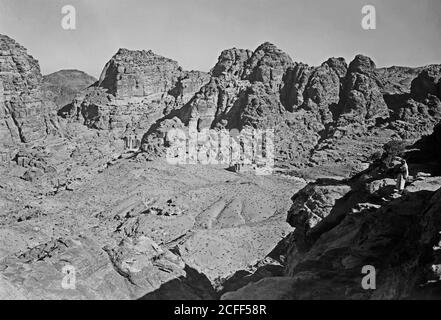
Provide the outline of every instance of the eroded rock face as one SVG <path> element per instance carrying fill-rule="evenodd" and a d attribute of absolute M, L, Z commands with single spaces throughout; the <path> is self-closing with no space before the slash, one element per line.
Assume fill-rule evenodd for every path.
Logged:
<path fill-rule="evenodd" d="M 427 97 L 427 95 L 432 95 L 441 98 L 441 66 L 437 65 L 433 65 L 424 70 L 412 81 L 411 88 L 411 92 L 413 96 L 417 99 L 423 99 Z"/>
<path fill-rule="evenodd" d="M 22 295 L 21 299 L 105 299 L 113 296 L 122 299 L 128 299 L 131 293 L 124 281 L 124 279 L 115 274 L 111 262 L 93 240 L 84 238 L 75 238 L 71 239 L 57 238 L 46 242 L 34 247 L 11 256 L 3 260 L 0 265 L 4 279 L 9 286 L 4 289 L 6 294 L 18 292 Z M 75 288 L 67 289 L 63 288 L 63 279 L 66 274 L 65 270 L 66 266 L 75 266 L 75 270 L 71 268 L 71 272 L 75 272 Z M 21 283 L 17 283 L 16 279 L 21 277 L 25 280 Z M 106 283 L 99 284 L 101 278 L 106 278 Z M 118 291 L 113 290 L 118 287 Z"/>
<path fill-rule="evenodd" d="M 234 48 L 223 51 L 219 57 L 218 62 L 212 70 L 211 79 L 179 112 L 178 116 L 187 127 L 198 129 L 209 128 L 224 128 L 241 130 L 246 127 L 273 128 L 280 126 L 281 130 L 285 130 L 286 124 L 282 115 L 284 108 L 279 96 L 282 91 L 287 104 L 292 103 L 292 94 L 288 92 L 289 88 L 294 87 L 301 89 L 302 87 L 293 82 L 298 81 L 296 76 L 292 75 L 291 79 L 285 75 L 287 69 L 294 66 L 289 56 L 272 44 L 264 43 L 253 52 Z M 278 135 L 279 140 L 284 140 L 283 135 Z M 307 80 L 305 75 L 302 80 Z"/>
<path fill-rule="evenodd" d="M 439 210 L 440 191 L 436 192 L 422 190 L 380 208 L 368 206 L 357 212 L 349 214 L 338 226 L 323 234 L 308 252 L 302 253 L 295 250 L 290 252 L 291 257 L 288 261 L 285 277 L 267 278 L 231 293 L 224 295 L 225 299 L 242 299 L 270 297 L 272 292 L 275 297 L 283 297 L 287 299 L 401 299 L 418 298 L 440 299 L 434 288 L 439 287 L 439 276 L 431 270 L 433 264 L 439 264 L 431 247 L 439 241 L 439 220 L 434 214 L 434 210 Z M 365 265 L 374 266 L 376 271 L 376 290 L 366 290 L 362 288 L 363 269 Z M 436 284 L 428 282 L 437 280 Z"/>
<path fill-rule="evenodd" d="M 193 297 L 209 299 L 214 297 L 214 291 L 208 280 L 201 275 L 197 278 L 190 268 L 180 258 L 166 249 L 160 247 L 152 240 L 144 236 L 135 239 L 127 238 L 114 247 L 107 246 L 102 249 L 97 242 L 85 237 L 61 238 L 55 239 L 3 259 L 0 263 L 3 284 L 0 290 L 0 296 L 5 299 L 15 298 L 24 299 L 133 299 L 145 298 L 145 292 L 151 292 L 159 288 L 163 284 L 179 278 L 193 277 L 183 289 L 181 298 L 189 298 L 192 291 Z M 70 270 L 72 282 L 68 283 L 66 279 L 67 270 Z M 19 277 L 26 279 L 21 283 L 16 283 Z M 200 289 L 192 288 L 199 283 Z M 38 276 L 38 282 L 32 278 Z M 67 285 L 76 284 L 66 289 Z"/>
<path fill-rule="evenodd" d="M 276 165 L 299 170 L 303 175 L 313 171 L 313 176 L 350 176 L 366 166 L 367 156 L 372 154 L 393 138 L 416 139 L 431 132 L 435 123 L 439 122 L 439 98 L 433 94 L 438 85 L 435 66 L 411 69 L 413 68 L 397 67 L 378 69 L 369 57 L 358 55 L 348 66 L 343 58 L 331 58 L 318 67 L 311 67 L 303 63 L 293 62 L 289 56 L 272 44 L 264 43 L 253 52 L 234 48 L 223 51 L 211 73 L 211 80 L 199 90 L 188 103 L 171 116 L 166 116 L 157 122 L 167 121 L 173 116 L 178 117 L 185 127 L 200 130 L 204 128 L 224 128 L 241 130 L 247 127 L 275 129 Z M 433 84 L 418 89 L 415 83 L 411 93 L 411 81 L 427 68 L 427 76 L 420 76 Z M 145 146 L 145 150 L 158 150 L 163 154 L 162 148 Z M 158 136 L 153 127 L 146 135 Z M 416 83 L 423 81 L 415 79 Z"/>
<path fill-rule="evenodd" d="M 156 125 L 151 128 L 152 133 L 144 136 L 142 141 L 143 149 L 148 155 L 157 155 L 164 156 L 166 151 L 164 147 L 169 145 L 168 136 L 169 130 L 174 129 L 180 129 L 184 131 L 185 127 L 181 120 L 177 116 L 160 122 Z"/>
<path fill-rule="evenodd" d="M 367 56 L 357 55 L 354 60 L 350 63 L 347 74 L 344 81 L 343 97 L 341 103 L 341 114 L 338 121 L 339 126 L 346 126 L 356 122 L 367 125 L 374 124 L 376 119 L 381 118 L 386 118 L 390 115 L 381 91 L 380 82 L 375 72 L 376 64 Z"/>
<path fill-rule="evenodd" d="M 335 114 L 337 110 L 334 110 L 340 101 L 340 96 L 342 88 L 342 82 L 347 72 L 347 65 L 344 59 L 340 58 L 331 58 L 315 69 L 311 77 L 307 86 L 305 100 L 305 107 L 319 114 L 323 123 L 328 124 L 334 121 L 333 111 Z"/>
<path fill-rule="evenodd" d="M 120 49 L 105 66 L 98 82 L 98 86 L 107 89 L 109 93 L 121 98 L 123 97 L 159 95 L 171 89 L 179 75 L 179 66 L 177 62 L 170 59 L 159 56 L 150 51 L 133 51 L 125 49 Z"/>
<path fill-rule="evenodd" d="M 185 264 L 180 258 L 169 251 L 162 248 L 148 237 L 141 236 L 136 238 L 126 238 L 117 246 L 113 248 L 106 247 L 105 250 L 109 256 L 112 263 L 117 272 L 125 278 L 133 287 L 133 293 L 136 298 L 141 298 L 145 292 L 149 292 L 155 290 L 162 284 L 181 276 L 185 276 Z M 167 270 L 169 272 L 161 272 L 157 269 Z"/>
<path fill-rule="evenodd" d="M 269 121 L 278 114 L 271 109 L 279 108 L 280 102 L 277 97 L 277 92 L 281 89 L 283 76 L 287 68 L 292 65 L 292 59 L 272 44 L 266 43 L 257 48 L 253 53 L 247 50 L 231 49 L 223 51 L 219 57 L 218 62 L 213 69 L 211 81 L 201 89 L 184 109 L 181 113 L 182 121 L 188 125 L 195 124 L 198 129 L 214 127 L 221 128 L 233 128 L 240 129 L 248 125 L 257 125 L 265 126 L 259 119 L 269 115 Z M 272 102 L 264 102 L 266 96 Z M 260 107 L 261 103 L 266 105 Z"/>
<path fill-rule="evenodd" d="M 248 80 L 252 83 L 257 82 L 261 82 L 269 86 L 272 90 L 277 91 L 280 89 L 280 85 L 284 74 L 287 68 L 291 66 L 294 63 L 288 55 L 273 44 L 266 42 L 259 46 L 255 51 L 247 63 L 244 78 Z"/>
<path fill-rule="evenodd" d="M 241 78 L 245 70 L 245 66 L 249 59 L 252 55 L 252 51 L 243 49 L 238 49 L 235 48 L 222 51 L 218 59 L 217 63 L 214 67 L 211 72 L 212 76 L 217 77 L 228 74 L 233 76 L 237 78 Z"/>
<path fill-rule="evenodd" d="M 293 111 L 303 104 L 304 100 L 304 92 L 308 82 L 312 68 L 305 64 L 301 63 L 295 63 L 295 65 L 288 68 L 285 74 L 283 79 L 284 85 L 281 90 L 281 101 L 285 108 L 289 111 Z"/>
<path fill-rule="evenodd" d="M 37 60 L 28 54 L 26 49 L 12 39 L 0 34 L 0 141 L 3 150 L 13 149 L 22 143 L 27 143 L 42 139 L 57 132 L 58 128 L 58 122 L 54 111 L 54 107 L 51 103 L 44 101 L 41 86 L 42 78 Z"/>
<path fill-rule="evenodd" d="M 300 191 L 292 198 L 293 204 L 288 213 L 287 221 L 292 227 L 296 228 L 293 235 L 296 239 L 297 247 L 303 250 L 308 248 L 320 235 L 323 231 L 328 229 L 340 221 L 343 213 L 335 209 L 336 203 L 343 201 L 344 197 L 351 191 L 351 187 L 347 185 L 341 184 L 335 181 L 328 183 L 312 183 Z"/>
<path fill-rule="evenodd" d="M 392 106 L 393 110 L 391 127 L 398 132 L 401 137 L 409 139 L 414 139 L 424 135 L 429 135 L 434 127 L 441 118 L 441 105 L 439 89 L 441 70 L 440 65 L 432 65 L 422 69 L 418 76 L 411 82 L 410 94 L 404 96 L 403 99 L 398 99 Z"/>
<path fill-rule="evenodd" d="M 183 71 L 176 61 L 158 55 L 150 51 L 135 51 L 124 49 L 120 49 L 105 66 L 100 78 L 94 86 L 84 91 L 74 99 L 72 103 L 59 111 L 59 114 L 73 121 L 79 121 L 91 128 L 102 130 L 110 130 L 121 137 L 132 134 L 139 134 L 141 138 L 158 119 L 171 112 L 182 107 L 208 80 L 207 74 L 199 71 Z"/>
<path fill-rule="evenodd" d="M 205 73 L 197 71 L 183 71 L 176 61 L 161 56 L 156 54 L 151 51 L 134 51 L 126 49 L 120 49 L 105 66 L 96 86 L 106 89 L 108 93 L 113 95 L 118 98 L 145 97 L 160 99 L 165 95 L 169 94 L 176 98 L 180 98 L 186 101 L 206 82 L 207 78 Z"/>
<path fill-rule="evenodd" d="M 372 154 L 392 138 L 418 139 L 422 134 L 428 134 L 440 118 L 439 97 L 435 95 L 438 85 L 437 66 L 415 69 L 400 67 L 376 69 L 374 62 L 366 56 L 358 55 L 348 66 L 343 58 L 331 58 L 318 67 L 312 67 L 292 60 L 288 55 L 271 43 L 264 43 L 254 51 L 233 48 L 223 51 L 210 74 L 194 71 L 183 71 L 176 61 L 156 55 L 151 51 L 133 51 L 122 49 L 107 63 L 96 86 L 86 90 L 76 97 L 72 103 L 58 111 L 70 121 L 78 121 L 93 129 L 112 131 L 118 139 L 132 134 L 143 138 L 142 150 L 152 157 L 164 155 L 167 142 L 166 134 L 172 120 L 187 129 L 222 128 L 242 130 L 247 127 L 275 130 L 276 165 L 301 171 L 304 175 L 321 176 L 350 176 L 365 166 L 368 155 Z M 427 70 L 410 86 L 411 81 L 423 70 Z"/>

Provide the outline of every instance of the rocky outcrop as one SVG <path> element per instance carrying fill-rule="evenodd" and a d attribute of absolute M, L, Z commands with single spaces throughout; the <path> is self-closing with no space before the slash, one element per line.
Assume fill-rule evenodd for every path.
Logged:
<path fill-rule="evenodd" d="M 54 107 L 51 103 L 44 101 L 41 85 L 42 78 L 37 60 L 28 54 L 25 48 L 7 36 L 0 35 L 0 142 L 3 150 L 7 151 L 16 148 L 23 143 L 29 143 L 46 138 L 49 135 L 57 133 L 59 127 L 57 119 L 54 113 Z"/>
<path fill-rule="evenodd" d="M 269 42 L 265 42 L 256 49 L 248 61 L 245 70 L 244 79 L 248 80 L 252 83 L 261 82 L 268 86 L 271 89 L 276 92 L 280 90 L 280 86 L 284 75 L 288 67 L 292 66 L 293 62 L 287 54 Z"/>
<path fill-rule="evenodd" d="M 411 86 L 411 90 L 412 96 L 418 99 L 425 99 L 429 95 L 436 96 L 441 99 L 441 66 L 437 65 L 433 65 L 423 70 L 412 82 Z"/>
<path fill-rule="evenodd" d="M 238 79 L 242 78 L 242 76 L 245 70 L 245 66 L 251 56 L 252 56 L 253 52 L 249 50 L 232 48 L 222 51 L 218 59 L 218 61 L 211 71 L 212 77 L 219 77 L 229 75 L 237 78 Z"/>
<path fill-rule="evenodd" d="M 220 78 L 218 89 L 220 93 L 216 112 L 216 116 L 210 127 L 223 127 L 241 129 L 247 126 L 256 127 L 267 128 L 274 125 L 279 116 L 282 107 L 279 97 L 279 93 L 282 89 L 284 75 L 287 69 L 293 65 L 291 58 L 273 44 L 266 42 L 258 47 L 250 56 L 248 51 L 240 57 L 250 57 L 244 63 L 239 59 L 238 66 L 244 65 L 243 72 L 239 73 L 240 77 L 236 77 L 233 73 L 233 78 L 226 76 Z M 223 54 L 219 58 L 218 65 L 223 63 Z M 195 106 L 199 107 L 199 103 L 194 103 Z M 232 49 L 235 53 L 238 49 Z M 216 65 L 214 71 L 219 67 Z"/>
<path fill-rule="evenodd" d="M 398 131 L 401 137 L 406 138 L 416 138 L 422 135 L 428 135 L 441 118 L 441 94 L 440 89 L 441 65 L 432 65 L 423 69 L 416 78 L 412 81 L 411 86 L 410 94 L 406 96 L 406 100 L 394 107 L 393 120 L 391 127 Z"/>
<path fill-rule="evenodd" d="M 375 72 L 375 63 L 368 57 L 358 54 L 348 67 L 348 72 L 344 80 L 343 85 L 342 99 L 340 102 L 341 111 L 337 123 L 338 126 L 346 126 L 358 123 L 368 125 L 375 125 L 376 119 L 385 118 L 389 117 L 389 112 L 381 91 L 381 83 Z"/>
<path fill-rule="evenodd" d="M 315 147 L 309 160 L 314 163 L 314 169 L 318 169 L 327 174 L 331 173 L 343 176 L 350 176 L 366 168 L 369 156 L 381 150 L 383 145 L 391 140 L 407 139 L 411 143 L 423 136 L 431 133 L 436 123 L 440 121 L 439 112 L 439 105 L 436 97 L 427 92 L 421 93 L 424 98 L 417 98 L 412 83 L 419 73 L 434 66 L 413 69 L 407 68 L 373 69 L 374 64 L 368 57 L 358 56 L 351 63 L 343 84 L 341 99 L 332 113 L 337 120 L 329 125 L 322 140 Z M 391 87 L 391 81 L 397 81 L 397 87 Z"/>
<path fill-rule="evenodd" d="M 340 100 L 340 96 L 342 88 L 342 82 L 347 72 L 347 64 L 343 58 L 331 58 L 315 69 L 310 78 L 306 90 L 304 107 L 307 109 L 319 114 L 322 122 L 326 124 L 333 122 L 334 118 L 334 113 L 338 110 L 335 110 Z"/>
<path fill-rule="evenodd" d="M 283 131 L 288 127 L 283 116 L 285 109 L 280 99 L 281 91 L 286 104 L 291 104 L 294 96 L 287 91 L 292 87 L 303 89 L 295 83 L 297 79 L 295 75 L 284 76 L 288 69 L 295 66 L 290 57 L 271 43 L 264 43 L 253 52 L 234 48 L 222 51 L 217 63 L 212 70 L 210 80 L 176 115 L 185 126 L 199 130 L 203 128 L 224 128 L 241 130 L 246 127 L 267 128 Z M 281 145 L 286 136 L 280 133 L 277 137 Z M 161 136 L 156 132 L 150 131 L 147 135 Z M 146 143 L 144 149 L 151 149 Z M 149 137 L 145 137 L 145 142 L 149 141 Z M 291 72 L 297 72 L 293 68 Z M 306 80 L 305 75 L 301 79 Z M 289 105 L 288 110 L 293 108 Z"/>
<path fill-rule="evenodd" d="M 304 92 L 308 82 L 311 72 L 313 68 L 312 68 L 305 64 L 301 63 L 295 63 L 294 66 L 290 67 L 287 69 L 283 79 L 283 86 L 281 90 L 281 95 L 280 99 L 285 109 L 291 112 L 293 111 L 303 104 L 304 100 Z"/>
<path fill-rule="evenodd" d="M 441 178 L 435 175 L 440 173 L 441 161 L 438 151 L 440 146 L 438 127 L 431 136 L 422 140 L 410 148 L 407 155 L 411 175 L 404 195 L 394 193 L 395 182 L 393 162 L 385 162 L 390 157 L 386 154 L 367 169 L 351 179 L 345 180 L 320 180 L 310 184 L 293 196 L 293 203 L 288 213 L 287 221 L 297 229 L 286 238 L 290 245 L 286 253 L 285 269 L 282 277 L 267 277 L 224 295 L 223 299 L 262 299 L 271 297 L 285 299 L 410 299 L 415 298 L 440 299 L 439 249 L 441 222 L 439 215 L 441 203 Z M 362 283 L 366 275 L 366 267 L 375 268 L 375 288 L 365 288 Z"/>
<path fill-rule="evenodd" d="M 120 137 L 132 134 L 137 134 L 141 136 L 160 118 L 176 109 L 181 108 L 208 80 L 207 74 L 197 71 L 183 71 L 176 61 L 158 55 L 150 51 L 134 51 L 126 49 L 120 49 L 105 66 L 99 79 L 94 85 L 77 96 L 72 103 L 59 111 L 60 115 L 74 121 L 79 121 L 91 128 L 102 130 L 110 130 Z"/>
<path fill-rule="evenodd" d="M 150 51 L 133 51 L 125 49 L 120 49 L 105 66 L 100 77 L 97 86 L 107 89 L 107 92 L 117 97 L 129 97 L 136 96 L 141 97 L 161 94 L 171 89 L 175 83 L 179 74 L 179 67 L 177 62 L 170 59 L 159 56 Z"/>
<path fill-rule="evenodd" d="M 106 65 L 97 83 L 77 96 L 73 102 L 59 110 L 59 114 L 72 122 L 80 122 L 90 128 L 109 131 L 118 139 L 134 135 L 142 139 L 142 149 L 151 158 L 164 155 L 168 143 L 166 135 L 170 127 L 201 130 L 205 128 L 242 130 L 247 127 L 274 130 L 276 165 L 283 168 L 289 168 L 307 176 L 350 176 L 367 166 L 368 156 L 381 149 L 382 145 L 394 138 L 415 140 L 431 131 L 440 118 L 438 90 L 437 66 L 418 68 L 395 67 L 378 69 L 369 57 L 358 55 L 348 66 L 343 58 L 330 58 L 318 67 L 312 67 L 300 62 L 293 62 L 289 56 L 274 45 L 266 42 L 253 51 L 234 48 L 222 51 L 216 64 L 209 74 L 196 71 L 183 71 L 176 61 L 157 55 L 150 51 L 135 51 L 120 49 Z"/>
<path fill-rule="evenodd" d="M 435 83 L 425 89 L 417 89 L 417 84 L 411 86 L 412 80 L 429 67 L 416 69 L 400 67 L 378 69 L 369 57 L 358 54 L 348 67 L 343 58 L 331 58 L 318 67 L 311 67 L 302 63 L 292 61 L 288 55 L 270 43 L 264 43 L 253 52 L 234 48 L 223 51 L 211 73 L 211 79 L 182 108 L 157 121 L 168 121 L 174 117 L 186 127 L 200 130 L 204 128 L 224 128 L 241 130 L 246 127 L 275 129 L 276 164 L 281 167 L 288 167 L 308 176 L 311 171 L 313 176 L 350 176 L 365 167 L 369 156 L 379 149 L 387 142 L 395 138 L 416 140 L 423 135 L 429 133 L 439 118 L 437 109 L 438 101 L 433 88 L 437 88 L 436 70 L 424 77 Z M 166 143 L 164 132 L 155 132 L 156 123 L 144 137 L 144 150 L 156 150 L 161 154 Z M 151 140 L 155 141 L 155 147 L 149 146 Z"/>
<path fill-rule="evenodd" d="M 46 99 L 53 101 L 59 109 L 72 102 L 76 95 L 97 81 L 98 80 L 82 71 L 76 70 L 61 70 L 56 72 L 43 76 L 43 90 L 44 90 Z"/>
<path fill-rule="evenodd" d="M 180 99 L 182 104 L 187 102 L 200 88 L 206 82 L 208 77 L 205 73 L 197 71 L 183 71 L 176 61 L 163 57 L 154 53 L 150 50 L 136 51 L 125 49 L 120 49 L 105 66 L 96 86 L 104 89 L 110 94 L 118 98 L 129 98 L 136 97 L 149 98 L 149 100 L 159 100 L 163 99 L 168 95 L 176 99 Z"/>
<path fill-rule="evenodd" d="M 160 248 L 157 244 L 147 237 L 140 237 L 136 239 L 128 238 L 113 247 L 107 246 L 101 249 L 97 242 L 89 238 L 83 237 L 54 239 L 10 256 L 0 262 L 0 270 L 2 274 L 0 297 L 7 299 L 16 296 L 20 299 L 95 299 L 152 299 L 144 294 L 155 290 L 165 283 L 169 283 L 178 278 L 190 278 L 185 287 L 182 283 L 181 296 L 179 297 L 177 290 L 170 293 L 180 298 L 187 297 L 202 299 L 212 299 L 214 291 L 209 281 L 184 264 L 181 258 L 175 255 L 166 249 Z M 71 273 L 70 284 L 67 280 L 68 269 Z M 22 277 L 22 284 L 16 281 Z M 38 277 L 38 281 L 34 280 L 33 277 Z"/>

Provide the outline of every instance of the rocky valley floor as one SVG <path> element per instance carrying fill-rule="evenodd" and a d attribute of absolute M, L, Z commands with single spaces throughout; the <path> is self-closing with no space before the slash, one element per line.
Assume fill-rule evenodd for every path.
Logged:
<path fill-rule="evenodd" d="M 21 178 L 24 168 L 17 166 L 3 167 L 0 182 L 0 206 L 3 218 L 0 229 L 0 248 L 1 297 L 39 298 L 113 298 L 136 299 L 150 293 L 169 281 L 186 276 L 188 267 L 199 275 L 199 279 L 189 281 L 189 286 L 206 285 L 205 292 L 188 288 L 187 297 L 214 297 L 224 281 L 237 271 L 251 268 L 268 255 L 281 239 L 291 231 L 291 227 L 285 222 L 291 194 L 305 185 L 301 179 L 278 176 L 261 176 L 233 173 L 222 167 L 196 165 L 174 166 L 160 160 L 151 162 L 134 158 L 114 160 L 111 165 L 81 182 L 75 189 L 65 189 L 54 194 L 42 192 L 44 187 Z M 77 284 L 75 290 L 64 290 L 61 285 L 64 275 L 62 269 L 66 264 L 75 267 Z"/>

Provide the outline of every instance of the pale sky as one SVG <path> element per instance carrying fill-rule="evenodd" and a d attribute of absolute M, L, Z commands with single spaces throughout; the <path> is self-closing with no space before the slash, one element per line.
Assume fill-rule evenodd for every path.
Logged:
<path fill-rule="evenodd" d="M 192 0 L 0 0 L 0 33 L 10 36 L 27 48 L 29 53 L 39 60 L 43 75 L 62 69 L 78 69 L 98 77 L 105 64 L 120 47 L 131 49 L 150 49 L 156 53 L 177 60 L 184 69 L 208 71 L 213 67 L 221 50 L 233 47 L 251 49 L 266 41 L 272 42 L 290 55 L 293 60 L 318 65 L 331 56 L 342 56 L 349 62 L 358 52 L 371 56 L 378 66 L 404 65 L 409 66 L 418 66 L 441 62 L 441 0 Z M 77 15 L 77 29 L 67 31 L 61 28 L 61 8 L 65 5 L 74 5 Z M 362 16 L 361 9 L 366 4 L 375 5 L 377 17 L 377 30 L 362 30 L 361 25 Z"/>

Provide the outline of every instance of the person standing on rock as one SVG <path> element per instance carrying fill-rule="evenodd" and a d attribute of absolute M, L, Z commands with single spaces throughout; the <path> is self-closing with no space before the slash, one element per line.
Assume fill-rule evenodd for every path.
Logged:
<path fill-rule="evenodd" d="M 409 176 L 409 172 L 408 167 L 406 160 L 402 159 L 401 160 L 400 165 L 398 171 L 396 188 L 400 194 L 401 193 L 404 191 L 406 182 Z"/>

